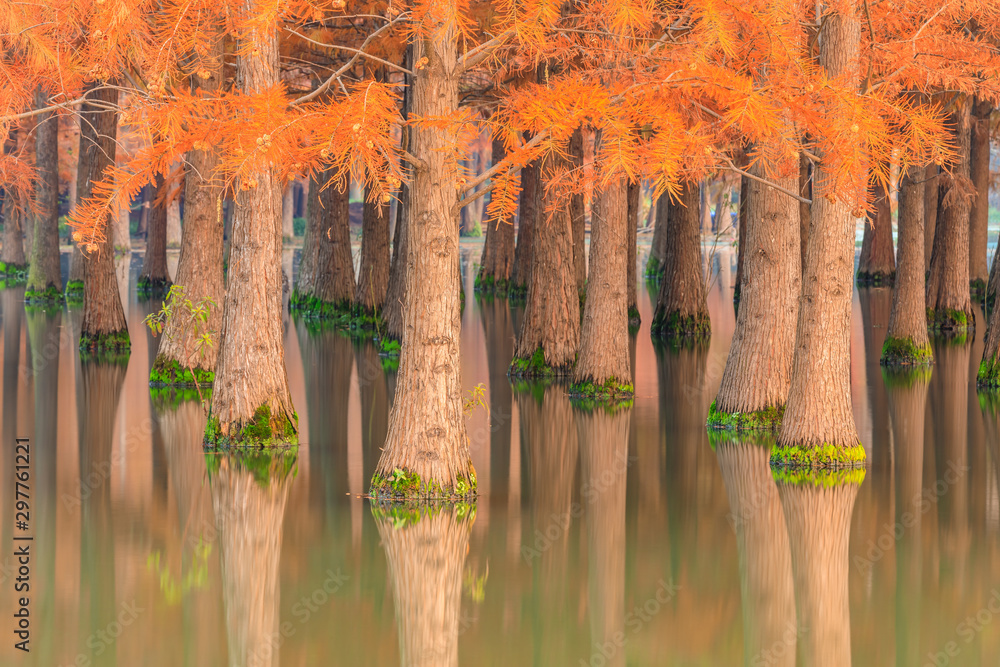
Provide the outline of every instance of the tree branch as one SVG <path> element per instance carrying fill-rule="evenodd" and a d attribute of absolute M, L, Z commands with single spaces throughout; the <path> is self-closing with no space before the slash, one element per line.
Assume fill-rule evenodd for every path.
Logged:
<path fill-rule="evenodd" d="M 510 38 L 514 34 L 514 30 L 507 30 L 494 38 L 476 47 L 469 51 L 462 57 L 457 66 L 457 74 L 460 74 L 476 66 L 488 58 L 496 48 L 500 46 Z"/>
<path fill-rule="evenodd" d="M 768 180 L 757 176 L 736 166 L 728 156 L 724 155 L 719 156 L 727 162 L 729 169 L 750 179 L 766 185 L 778 191 L 803 203 L 811 204 L 813 200 L 807 199 Z"/>

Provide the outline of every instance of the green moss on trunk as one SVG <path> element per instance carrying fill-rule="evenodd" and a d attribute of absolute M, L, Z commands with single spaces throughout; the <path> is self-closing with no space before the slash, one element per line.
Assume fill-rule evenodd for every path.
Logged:
<path fill-rule="evenodd" d="M 630 382 L 619 380 L 615 378 L 609 378 L 602 383 L 594 383 L 592 379 L 572 384 L 569 389 L 570 399 L 574 406 L 587 411 L 602 407 L 610 411 L 629 407 L 633 405 L 634 387 Z"/>
<path fill-rule="evenodd" d="M 987 284 L 982 278 L 977 278 L 977 279 L 970 281 L 970 295 L 973 301 L 983 302 L 986 297 Z"/>
<path fill-rule="evenodd" d="M 861 271 L 859 270 L 856 275 L 856 282 L 859 287 L 869 287 L 892 286 L 895 278 L 895 272 L 884 273 L 880 271 L 873 272 Z"/>
<path fill-rule="evenodd" d="M 711 338 L 711 324 L 708 314 L 683 315 L 677 311 L 667 313 L 662 313 L 654 318 L 650 330 L 653 337 L 666 341 L 678 341 L 687 338 Z"/>
<path fill-rule="evenodd" d="M 70 280 L 66 286 L 65 295 L 67 303 L 71 305 L 82 305 L 84 298 L 84 282 L 79 280 Z"/>
<path fill-rule="evenodd" d="M 303 295 L 297 291 L 293 291 L 289 303 L 290 310 L 305 318 L 330 319 L 344 320 L 345 324 L 350 322 L 352 315 L 353 304 L 347 300 L 335 303 L 324 301 L 313 295 Z"/>
<path fill-rule="evenodd" d="M 26 303 L 43 304 L 61 304 L 64 300 L 64 294 L 58 287 L 51 285 L 40 291 L 32 289 L 27 290 L 24 297 Z"/>
<path fill-rule="evenodd" d="M 82 333 L 79 342 L 79 349 L 83 352 L 91 354 L 111 353 L 114 354 L 129 354 L 131 346 L 128 330 L 123 330 L 113 332 L 90 334 L 92 333 Z"/>
<path fill-rule="evenodd" d="M 475 472 L 470 461 L 469 466 L 471 472 L 470 477 L 458 476 L 453 485 L 449 483 L 442 484 L 435 480 L 423 480 L 417 472 L 396 468 L 389 476 L 383 476 L 377 473 L 373 476 L 369 493 L 373 499 L 385 501 L 448 500 L 473 499 L 477 494 L 477 481 Z"/>
<path fill-rule="evenodd" d="M 170 289 L 172 282 L 168 279 L 152 279 L 147 276 L 143 276 L 138 279 L 136 288 L 139 296 L 158 296 L 165 295 Z"/>
<path fill-rule="evenodd" d="M 962 311 L 950 309 L 940 309 L 938 310 L 927 308 L 927 321 L 929 329 L 936 334 L 949 336 L 960 335 L 964 336 L 966 332 L 974 328 L 975 324 L 973 319 L 968 316 L 968 314 Z"/>
<path fill-rule="evenodd" d="M 27 264 L 22 265 L 9 263 L 0 262 L 0 280 L 5 288 L 19 286 L 27 283 L 28 271 L 29 268 Z"/>
<path fill-rule="evenodd" d="M 290 419 L 282 415 L 272 415 L 269 405 L 263 405 L 256 410 L 252 419 L 245 423 L 232 425 L 228 434 L 223 434 L 218 417 L 210 415 L 206 425 L 204 442 L 207 446 L 219 448 L 238 447 L 266 447 L 285 446 L 298 443 L 297 426 L 297 413 Z"/>
<path fill-rule="evenodd" d="M 178 361 L 158 355 L 150 372 L 149 385 L 153 387 L 165 387 L 169 386 L 182 387 L 193 387 L 196 381 L 201 386 L 211 385 L 214 381 L 214 372 L 209 370 L 195 368 L 193 376 L 191 370 L 181 365 Z"/>
<path fill-rule="evenodd" d="M 657 282 L 662 278 L 664 270 L 657 257 L 651 253 L 648 259 L 645 270 L 645 277 L 648 281 Z"/>
<path fill-rule="evenodd" d="M 520 285 L 510 284 L 507 291 L 508 301 L 514 304 L 522 305 L 526 303 L 527 295 L 527 285 Z"/>
<path fill-rule="evenodd" d="M 809 468 L 830 469 L 860 467 L 864 466 L 866 458 L 865 450 L 861 444 L 846 447 L 825 443 L 817 446 L 805 446 L 776 444 L 771 451 L 770 464 L 774 466 L 796 468 Z"/>
<path fill-rule="evenodd" d="M 506 296 L 510 290 L 511 286 L 508 280 L 502 278 L 498 280 L 492 275 L 484 275 L 480 273 L 475 277 L 474 287 L 474 291 L 478 293 L 502 296 Z"/>
<path fill-rule="evenodd" d="M 929 365 L 933 363 L 933 353 L 930 345 L 918 346 L 909 338 L 903 338 L 887 337 L 884 342 L 880 362 L 883 366 L 904 365 Z"/>
<path fill-rule="evenodd" d="M 633 306 L 628 308 L 628 330 L 630 334 L 634 334 L 638 332 L 641 324 L 641 317 L 637 308 Z"/>
<path fill-rule="evenodd" d="M 540 346 L 529 358 L 516 357 L 512 359 L 508 372 L 508 377 L 521 378 L 547 378 L 570 375 L 573 369 L 573 363 L 560 367 L 554 367 L 546 364 L 543 350 Z"/>
<path fill-rule="evenodd" d="M 714 400 L 709 409 L 707 424 L 709 428 L 721 430 L 758 430 L 775 431 L 780 427 L 784 412 L 786 406 L 769 406 L 757 411 L 746 413 L 731 413 L 718 410 Z"/>
<path fill-rule="evenodd" d="M 982 359 L 977 375 L 977 386 L 984 388 L 1000 388 L 1000 359 Z"/>

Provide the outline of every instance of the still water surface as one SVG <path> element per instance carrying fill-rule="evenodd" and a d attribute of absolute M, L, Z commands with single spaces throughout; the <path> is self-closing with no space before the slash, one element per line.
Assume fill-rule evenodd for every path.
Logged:
<path fill-rule="evenodd" d="M 204 420 L 200 405 L 151 399 L 146 379 L 157 346 L 140 321 L 159 305 L 126 294 L 133 349 L 127 366 L 81 362 L 75 348 L 81 311 L 25 312 L 22 288 L 0 291 L 3 354 L 0 531 L 0 665 L 296 666 L 317 665 L 996 665 L 1000 659 L 1000 518 L 998 402 L 980 401 L 973 386 L 984 326 L 970 346 L 935 346 L 937 361 L 929 384 L 886 381 L 877 362 L 892 300 L 889 289 L 871 289 L 855 295 L 851 356 L 853 412 L 870 460 L 864 483 L 819 488 L 776 482 L 768 466 L 767 442 L 709 437 L 703 423 L 721 376 L 734 325 L 731 257 L 721 253 L 709 298 L 714 333 L 709 346 L 677 351 L 655 348 L 648 335 L 652 293 L 640 286 L 641 331 L 631 340 L 636 393 L 633 409 L 611 415 L 575 410 L 560 385 L 513 392 L 505 376 L 520 315 L 503 301 L 479 302 L 471 290 L 477 248 L 464 249 L 466 302 L 462 333 L 464 387 L 484 384 L 491 411 L 471 414 L 468 428 L 481 494 L 473 524 L 448 510 L 412 526 L 375 517 L 363 494 L 377 461 L 395 385 L 371 344 L 286 319 L 285 358 L 303 443 L 296 456 L 269 468 L 205 455 L 200 446 Z M 14 436 L 32 441 L 31 654 L 14 651 Z"/>

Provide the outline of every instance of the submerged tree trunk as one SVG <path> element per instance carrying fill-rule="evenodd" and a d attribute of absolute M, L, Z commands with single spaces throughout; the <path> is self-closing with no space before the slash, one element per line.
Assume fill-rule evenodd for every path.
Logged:
<path fill-rule="evenodd" d="M 649 255 L 646 266 L 645 273 L 646 279 L 659 281 L 663 275 L 663 265 L 666 248 L 670 211 L 674 206 L 671 202 L 669 193 L 664 193 L 655 201 L 655 225 Z"/>
<path fill-rule="evenodd" d="M 958 159 L 953 169 L 946 193 L 943 198 L 935 233 L 926 300 L 928 324 L 932 330 L 945 335 L 963 335 L 975 329 L 975 317 L 971 303 L 969 285 L 969 216 L 974 193 L 970 178 L 970 105 L 968 98 L 957 102 L 949 123 L 954 132 L 953 138 Z"/>
<path fill-rule="evenodd" d="M 971 206 L 969 247 L 970 253 L 969 264 L 971 294 L 979 301 L 984 298 L 988 277 L 987 253 L 988 233 L 990 177 L 990 119 L 993 109 L 992 101 L 976 99 L 972 109 L 970 157 L 970 176 L 975 193 Z"/>
<path fill-rule="evenodd" d="M 476 480 L 469 448 L 461 391 L 459 244 L 456 206 L 459 198 L 457 164 L 450 158 L 458 142 L 458 128 L 452 127 L 413 130 L 411 152 L 423 162 L 414 166 L 408 234 L 410 247 L 406 264 L 406 293 L 403 311 L 403 334 L 395 397 L 389 417 L 388 433 L 370 490 L 375 498 L 428 497 L 470 497 L 476 494 Z M 428 63 L 415 75 L 412 90 L 412 112 L 416 117 L 448 116 L 457 110 L 459 85 L 456 1 L 448 0 L 424 17 L 420 39 L 413 42 L 414 59 Z"/>
<path fill-rule="evenodd" d="M 748 224 L 741 253 L 746 252 L 735 330 L 714 408 L 709 415 L 709 425 L 719 428 L 777 428 L 787 400 L 791 377 L 801 282 L 801 259 L 799 239 L 799 210 L 796 200 L 758 181 L 748 179 L 747 218 L 754 221 Z M 794 191 L 798 175 L 786 173 L 784 177 L 772 176 L 771 180 L 786 190 Z M 749 167 L 751 172 L 764 178 L 766 172 L 759 163 Z"/>
<path fill-rule="evenodd" d="M 591 252 L 594 260 L 592 265 L 580 336 L 579 356 L 574 371 L 572 393 L 609 401 L 615 401 L 630 398 L 633 393 L 629 356 L 627 271 L 624 265 L 627 261 L 628 189 L 626 177 L 617 177 L 609 182 L 595 198 L 592 208 Z"/>
<path fill-rule="evenodd" d="M 850 203 L 835 199 L 835 193 L 829 190 L 833 175 L 826 175 L 822 161 L 814 165 L 813 199 L 806 260 L 797 324 L 790 390 L 777 447 L 772 453 L 772 459 L 796 465 L 817 466 L 857 465 L 866 456 L 859 442 L 852 411 L 850 378 L 850 336 L 856 220 Z M 820 64 L 831 78 L 845 76 L 857 83 L 857 64 L 860 42 L 860 21 L 855 12 L 828 14 L 824 20 L 824 36 L 820 49 Z"/>
<path fill-rule="evenodd" d="M 215 149 L 189 151 L 187 161 L 190 166 L 185 179 L 185 223 L 182 233 L 181 246 L 175 283 L 184 289 L 184 298 L 195 304 L 205 302 L 209 309 L 208 321 L 197 328 L 212 335 L 213 344 L 199 346 L 195 324 L 190 313 L 179 312 L 166 324 L 150 376 L 151 382 L 170 384 L 193 382 L 188 366 L 194 369 L 198 382 L 213 382 L 218 354 L 225 294 L 225 279 L 223 271 L 223 188 L 213 176 L 221 158 Z M 200 86 L 209 94 L 221 88 L 223 73 L 220 67 L 212 70 L 210 79 L 199 79 Z M 217 37 L 213 50 L 221 56 L 223 38 Z"/>
<path fill-rule="evenodd" d="M 289 391 L 284 359 L 282 312 L 281 222 L 282 190 L 281 178 L 276 165 L 267 165 L 236 180 L 236 206 L 228 276 L 228 289 L 224 304 L 221 335 L 211 409 L 212 418 L 206 428 L 206 439 L 212 444 L 277 441 L 286 442 L 297 437 L 297 418 Z M 254 50 L 238 49 L 237 84 L 242 92 L 253 95 L 276 85 L 279 76 L 277 34 L 274 24 L 264 24 L 247 33 L 243 38 L 255 45 Z M 260 8 L 254 0 L 243 10 L 252 13 Z"/>
<path fill-rule="evenodd" d="M 678 204 L 671 207 L 664 233 L 665 237 L 664 269 L 650 331 L 654 338 L 677 341 L 692 338 L 708 338 L 711 333 L 711 325 L 708 312 L 702 266 L 701 237 L 699 222 L 699 188 L 696 182 L 684 181 Z"/>
<path fill-rule="evenodd" d="M 104 240 L 85 257 L 84 308 L 81 329 L 80 349 L 93 353 L 106 352 L 126 354 L 130 351 L 130 341 L 119 289 L 114 260 L 114 237 L 112 227 L 114 223 L 110 213 L 105 219 Z M 91 196 L 93 184 L 99 181 L 107 168 L 113 165 L 116 143 L 118 113 L 105 109 L 118 105 L 118 89 L 96 89 L 90 97 L 101 106 L 87 104 L 83 106 L 83 121 L 80 126 L 90 128 L 86 134 L 81 132 L 81 162 L 89 168 L 79 173 L 81 183 L 85 184 L 78 192 L 78 201 L 84 201 Z"/>
<path fill-rule="evenodd" d="M 857 282 L 859 286 L 891 285 L 895 275 L 895 259 L 893 251 L 891 204 L 888 193 L 883 185 L 875 178 L 871 188 L 874 196 L 875 206 L 874 216 L 869 216 L 864 227 L 864 234 L 857 275 Z"/>
<path fill-rule="evenodd" d="M 573 242 L 574 270 L 578 291 L 584 291 L 587 280 L 587 261 L 584 192 L 580 191 L 572 194 L 570 198 L 570 212 Z M 573 168 L 582 171 L 584 159 L 584 149 L 582 129 L 578 126 L 570 138 L 569 149 Z"/>
<path fill-rule="evenodd" d="M 572 228 L 568 207 L 565 202 L 556 202 L 557 193 L 546 191 L 538 211 L 552 211 L 551 216 L 539 215 L 533 230 L 532 262 L 526 307 L 509 374 L 518 377 L 534 377 L 548 375 L 569 375 L 575 362 L 580 338 L 580 301 L 575 279 Z M 570 166 L 562 156 L 552 155 L 539 165 L 539 172 L 548 178 Z"/>
<path fill-rule="evenodd" d="M 932 354 L 927 330 L 924 300 L 925 289 L 924 234 L 924 188 L 921 182 L 925 170 L 915 168 L 906 172 L 901 179 L 898 196 L 898 252 L 899 258 L 893 292 L 893 300 L 887 332 L 881 355 L 881 364 L 886 365 L 932 363 Z"/>
<path fill-rule="evenodd" d="M 541 221 L 541 197 L 540 166 L 537 161 L 523 167 L 521 171 L 521 190 L 519 202 L 517 237 L 509 293 L 512 298 L 526 298 L 533 268 L 533 233 L 537 223 Z"/>
<path fill-rule="evenodd" d="M 157 174 L 153 188 L 152 205 L 149 212 L 148 230 L 146 248 L 143 264 L 138 280 L 137 287 L 139 292 L 156 296 L 165 294 L 171 284 L 167 267 L 166 252 L 166 215 L 167 211 L 165 178 L 161 174 Z"/>
<path fill-rule="evenodd" d="M 931 260 L 938 216 L 940 189 L 940 169 L 937 164 L 929 163 L 926 168 L 924 174 L 924 242 L 925 272 L 930 273 Z"/>
<path fill-rule="evenodd" d="M 373 505 L 372 509 L 381 543 L 385 550 L 393 592 L 396 622 L 399 636 L 400 664 L 404 667 L 457 667 L 464 566 L 469 546 L 469 538 L 474 517 L 461 513 L 456 506 L 445 506 L 438 511 L 407 522 L 401 527 L 391 513 Z"/>
<path fill-rule="evenodd" d="M 501 220 L 487 222 L 486 236 L 480 262 L 480 266 L 475 285 L 476 290 L 488 293 L 506 294 L 513 269 L 515 246 L 515 230 L 512 220 L 508 217 Z M 502 139 L 494 138 L 492 144 L 492 161 L 495 166 L 507 156 Z"/>
<path fill-rule="evenodd" d="M 32 238 L 30 262 L 25 300 L 29 302 L 43 302 L 58 303 L 63 300 L 59 253 L 58 222 L 58 126 L 56 113 L 50 111 L 40 115 L 36 129 L 36 158 L 35 163 L 38 174 L 35 199 L 38 212 Z M 49 97 L 39 88 L 35 95 L 35 107 L 42 108 L 49 104 Z M 110 225 L 105 231 L 108 238 L 113 237 Z M 111 150 L 112 160 L 115 153 L 112 134 Z"/>
<path fill-rule="evenodd" d="M 388 287 L 390 254 L 389 250 L 388 203 L 371 201 L 366 197 L 363 212 L 360 266 L 354 302 L 364 315 L 377 317 L 381 315 Z"/>
<path fill-rule="evenodd" d="M 641 321 L 637 300 L 637 241 L 638 219 L 642 186 L 640 181 L 630 180 L 628 184 L 628 197 L 627 234 L 628 244 L 626 258 L 627 291 L 628 299 L 628 321 L 630 331 L 637 331 Z"/>

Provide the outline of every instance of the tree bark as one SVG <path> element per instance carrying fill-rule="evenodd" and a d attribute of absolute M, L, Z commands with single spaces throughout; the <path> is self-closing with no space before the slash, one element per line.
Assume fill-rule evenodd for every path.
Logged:
<path fill-rule="evenodd" d="M 521 190 L 519 204 L 517 239 L 510 281 L 510 296 L 516 299 L 525 298 L 531 281 L 531 273 L 534 267 L 533 256 L 533 231 L 542 216 L 540 215 L 541 199 L 540 165 L 536 161 L 521 168 Z"/>
<path fill-rule="evenodd" d="M 408 233 L 411 252 L 407 253 L 402 342 L 395 397 L 389 417 L 388 435 L 371 485 L 373 497 L 474 497 L 477 481 L 471 460 L 461 393 L 459 244 L 456 206 L 459 198 L 457 164 L 450 158 L 459 140 L 456 126 L 413 130 L 411 152 L 423 162 L 414 168 Z M 412 44 L 414 60 L 428 63 L 413 78 L 412 113 L 418 117 L 447 117 L 458 108 L 458 81 L 457 7 L 454 0 L 437 4 L 435 13 L 426 15 L 419 29 L 422 37 Z M 398 468 L 405 477 L 405 484 L 399 479 Z"/>
<path fill-rule="evenodd" d="M 283 239 L 293 240 L 294 236 L 294 182 L 289 182 L 285 188 L 282 201 L 282 229 Z"/>
<path fill-rule="evenodd" d="M 525 312 L 509 374 L 516 377 L 531 377 L 549 375 L 567 375 L 572 372 L 580 340 L 580 301 L 575 278 L 575 261 L 573 251 L 572 223 L 567 203 L 554 200 L 559 195 L 546 190 L 538 211 L 553 211 L 547 220 L 543 214 L 538 216 L 532 230 L 533 239 L 532 262 Z M 563 156 L 553 154 L 538 166 L 539 173 L 547 179 L 571 166 Z"/>
<path fill-rule="evenodd" d="M 56 113 L 50 111 L 39 115 L 35 130 L 36 142 L 36 158 L 35 163 L 38 174 L 35 199 L 38 212 L 32 237 L 31 254 L 25 300 L 31 302 L 61 303 L 63 299 L 59 254 L 58 221 L 58 126 Z M 35 107 L 42 108 L 49 104 L 49 97 L 39 88 L 35 95 Z M 112 230 L 109 225 L 105 234 L 111 239 Z M 112 142 L 111 155 L 115 154 Z"/>
<path fill-rule="evenodd" d="M 647 280 L 661 281 L 663 274 L 663 266 L 667 240 L 670 211 L 673 206 L 668 193 L 663 193 L 655 202 L 655 216 L 654 229 L 649 256 L 645 271 L 645 276 Z"/>
<path fill-rule="evenodd" d="M 800 237 L 801 271 L 805 272 L 805 267 L 808 235 L 811 217 L 811 204 L 799 201 L 799 221 Z M 812 199 L 812 164 L 810 160 L 805 154 L 801 154 L 799 160 L 799 195 L 806 199 Z"/>
<path fill-rule="evenodd" d="M 587 261 L 584 192 L 573 192 L 570 198 L 570 212 L 573 242 L 574 271 L 578 291 L 584 291 L 587 280 Z M 584 159 L 584 149 L 582 129 L 578 126 L 571 136 L 569 146 L 570 157 L 573 168 L 582 172 Z"/>
<path fill-rule="evenodd" d="M 749 216 L 750 178 L 741 175 L 740 199 L 738 215 L 739 221 L 737 248 L 737 268 L 733 298 L 735 311 L 738 315 L 744 272 L 747 229 L 750 224 Z"/>
<path fill-rule="evenodd" d="M 389 209 L 386 203 L 369 201 L 367 196 L 363 208 L 360 267 L 354 301 L 364 315 L 380 318 L 385 300 L 389 281 L 390 260 L 388 219 Z"/>
<path fill-rule="evenodd" d="M 85 258 L 84 293 L 84 308 L 81 329 L 80 349 L 91 353 L 108 352 L 127 355 L 130 350 L 130 341 L 115 270 L 114 256 L 113 213 L 109 213 L 105 220 L 104 238 Z M 77 201 L 84 201 L 91 196 L 93 184 L 99 181 L 107 169 L 113 165 L 117 133 L 117 112 L 105 110 L 118 104 L 118 90 L 112 89 L 96 90 L 91 97 L 97 104 L 84 104 L 81 110 L 83 119 L 81 125 L 89 128 L 86 135 L 81 131 L 81 163 L 89 168 L 79 174 L 81 185 Z"/>
<path fill-rule="evenodd" d="M 184 288 L 184 296 L 195 304 L 210 301 L 208 321 L 199 327 L 213 336 L 213 344 L 199 347 L 190 313 L 179 312 L 166 324 L 151 375 L 158 371 L 157 382 L 169 384 L 193 380 L 184 370 L 188 366 L 194 368 L 199 381 L 213 382 L 220 344 L 219 336 L 225 297 L 225 278 L 223 270 L 223 187 L 213 176 L 221 157 L 215 149 L 189 151 L 187 161 L 190 166 L 184 180 L 186 221 L 182 232 L 181 245 L 175 283 Z M 222 86 L 223 72 L 220 66 L 212 70 L 210 79 L 199 79 L 200 88 L 210 96 Z M 221 58 L 223 40 L 219 35 L 212 49 Z"/>
<path fill-rule="evenodd" d="M 805 465 L 857 465 L 864 457 L 864 450 L 859 443 L 852 410 L 850 380 L 850 334 L 856 221 L 849 202 L 837 200 L 830 189 L 834 174 L 826 175 L 822 161 L 814 166 L 813 199 L 803 285 L 797 324 L 791 383 L 777 448 L 772 453 L 772 460 L 784 458 L 780 448 L 786 453 L 801 447 Z M 826 15 L 820 51 L 820 65 L 831 78 L 845 76 L 858 82 L 857 65 L 860 42 L 860 21 L 853 9 Z M 832 454 L 824 451 L 823 444 L 834 446 Z"/>
<path fill-rule="evenodd" d="M 851 664 L 849 587 L 849 549 L 851 516 L 859 487 L 858 483 L 842 482 L 832 486 L 778 482 L 777 487 L 788 531 L 799 633 L 798 652 L 804 664 L 813 667 L 840 667 Z M 809 231 L 817 231 L 814 224 Z"/>
<path fill-rule="evenodd" d="M 24 238 L 22 222 L 24 212 L 18 201 L 18 196 L 9 188 L 4 191 L 3 204 L 3 221 L 4 227 L 2 251 L 0 255 L 0 262 L 2 266 L 0 273 L 7 276 L 14 277 L 27 271 L 28 266 L 24 251 Z"/>
<path fill-rule="evenodd" d="M 139 220 L 137 225 L 136 236 L 148 240 L 149 217 L 152 201 L 155 195 L 155 188 L 150 184 L 148 184 L 141 189 L 140 195 L 142 203 Z"/>
<path fill-rule="evenodd" d="M 975 194 L 970 178 L 970 100 L 964 99 L 957 102 L 949 123 L 954 130 L 953 140 L 957 150 L 958 161 L 954 166 L 942 203 L 936 226 L 926 300 L 928 324 L 932 330 L 946 336 L 964 335 L 975 330 L 975 317 L 971 303 L 969 285 L 969 220 L 971 201 Z"/>
<path fill-rule="evenodd" d="M 592 207 L 591 253 L 593 257 L 580 335 L 579 355 L 573 374 L 572 393 L 610 401 L 629 399 L 633 393 L 629 354 L 628 317 L 627 263 L 629 212 L 627 178 L 617 177 L 608 183 L 595 199 L 596 206 Z"/>
<path fill-rule="evenodd" d="M 886 365 L 930 364 L 933 359 L 928 335 L 924 302 L 925 289 L 924 232 L 924 217 L 925 189 L 921 181 L 924 177 L 924 170 L 913 168 L 902 176 L 898 196 L 898 248 L 899 260 L 893 290 L 893 302 L 885 341 L 881 355 L 881 364 Z"/>
<path fill-rule="evenodd" d="M 983 358 L 977 374 L 977 385 L 982 388 L 1000 388 L 1000 319 L 997 315 L 998 308 L 994 307 L 990 314 L 985 337 Z"/>
<path fill-rule="evenodd" d="M 296 437 L 297 417 L 292 404 L 285 367 L 282 317 L 281 214 L 283 185 L 276 165 L 267 164 L 236 179 L 236 206 L 228 276 L 228 290 L 225 298 L 211 410 L 212 417 L 206 429 L 207 440 L 213 444 L 271 441 L 285 442 Z M 256 94 L 276 84 L 278 80 L 278 42 L 275 26 L 269 23 L 254 28 L 243 37 L 255 47 L 252 52 L 245 48 L 237 49 L 237 85 L 243 93 Z M 251 14 L 260 9 L 254 0 L 242 10 Z"/>
<path fill-rule="evenodd" d="M 748 189 L 745 193 L 748 223 L 741 252 L 746 252 L 735 331 L 713 411 L 708 417 L 712 427 L 777 429 L 787 399 L 791 378 L 801 284 L 801 261 L 799 237 L 799 209 L 795 200 L 760 182 L 748 179 Z M 794 191 L 798 175 L 786 173 L 785 177 L 771 176 L 772 180 L 786 190 Z M 766 173 L 760 164 L 750 165 L 750 172 L 764 178 Z"/>
<path fill-rule="evenodd" d="M 386 329 L 383 337 L 388 340 L 402 341 L 403 332 L 403 307 L 406 294 L 406 272 L 408 249 L 408 233 L 410 213 L 409 197 L 409 187 L 404 183 L 400 189 L 393 243 L 393 253 L 386 295 L 385 307 L 383 312 Z"/>
<path fill-rule="evenodd" d="M 181 198 L 179 194 L 170 201 L 167 210 L 167 229 L 166 234 L 167 242 L 167 246 L 171 248 L 178 248 L 181 242 L 182 232 L 181 208 L 180 203 Z M 172 170 L 176 168 L 182 168 L 182 165 L 175 164 Z M 183 183 L 177 186 L 181 192 L 184 186 Z"/>
<path fill-rule="evenodd" d="M 998 288 L 1000 288 L 1000 242 L 998 242 L 995 249 L 990 271 L 990 275 L 987 285 L 986 300 L 987 308 L 991 309 L 995 306 Z"/>
<path fill-rule="evenodd" d="M 924 177 L 924 226 L 925 232 L 924 236 L 925 248 L 924 254 L 925 260 L 925 272 L 930 273 L 931 260 L 938 216 L 940 190 L 941 186 L 940 177 L 940 169 L 937 164 L 931 163 L 926 166 Z"/>
<path fill-rule="evenodd" d="M 396 620 L 399 636 L 400 664 L 404 667 L 444 667 L 457 666 L 464 564 L 467 556 L 473 518 L 461 515 L 455 506 L 444 506 L 441 511 L 421 516 L 399 528 L 391 513 L 373 505 L 372 509 L 381 542 L 385 550 L 393 593 Z"/>
<path fill-rule="evenodd" d="M 992 101 L 976 99 L 972 108 L 970 158 L 970 177 L 976 194 L 971 206 L 969 247 L 970 253 L 969 265 L 970 275 L 970 284 L 973 297 L 979 300 L 983 299 L 989 274 L 987 259 L 990 177 L 990 119 L 993 109 Z"/>
<path fill-rule="evenodd" d="M 891 205 L 889 194 L 877 179 L 870 185 L 875 203 L 874 216 L 869 216 L 865 226 L 857 276 L 858 286 L 892 285 L 896 271 L 892 234 Z"/>
<path fill-rule="evenodd" d="M 506 218 L 501 220 L 487 222 L 486 236 L 480 262 L 480 266 L 475 285 L 476 290 L 487 293 L 506 294 L 508 290 L 514 262 L 515 242 L 515 230 L 512 219 Z M 495 166 L 507 156 L 502 139 L 494 138 L 492 144 L 492 161 Z"/>
<path fill-rule="evenodd" d="M 628 245 L 626 259 L 628 306 L 628 322 L 630 332 L 637 331 L 641 321 L 637 299 L 637 241 L 638 219 L 642 186 L 640 181 L 630 180 L 628 184 L 628 200 L 627 231 Z"/>
<path fill-rule="evenodd" d="M 677 341 L 693 338 L 708 338 L 711 334 L 711 325 L 708 312 L 702 266 L 701 237 L 699 222 L 699 187 L 697 183 L 684 181 L 677 205 L 671 205 L 665 235 L 664 269 L 651 326 L 651 334 L 654 339 Z"/>
<path fill-rule="evenodd" d="M 351 247 L 349 217 L 349 188 L 347 182 L 313 184 L 319 192 L 311 196 L 310 203 L 315 205 L 310 210 L 309 249 L 303 251 L 304 274 L 300 265 L 299 280 L 292 297 L 291 306 L 308 317 L 330 317 L 350 312 L 355 294 L 355 281 L 353 257 Z"/>
<path fill-rule="evenodd" d="M 157 174 L 153 188 L 152 205 L 149 212 L 148 229 L 146 249 L 142 268 L 139 275 L 137 286 L 138 292 L 160 297 L 168 291 L 171 284 L 166 258 L 166 222 L 167 212 L 165 179 L 161 174 Z"/>

